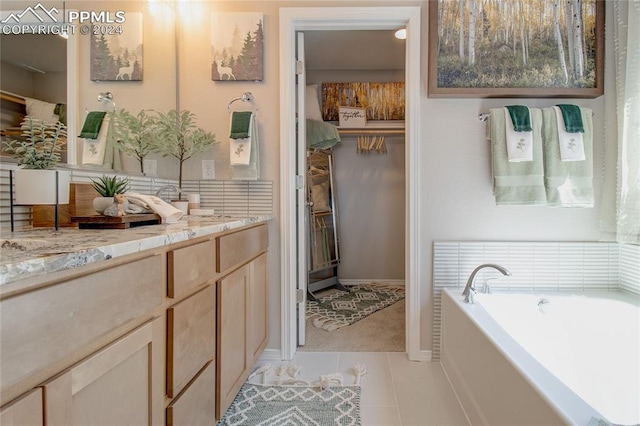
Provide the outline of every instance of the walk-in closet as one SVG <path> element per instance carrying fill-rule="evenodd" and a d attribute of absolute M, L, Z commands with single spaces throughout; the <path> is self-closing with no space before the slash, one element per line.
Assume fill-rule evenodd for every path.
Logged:
<path fill-rule="evenodd" d="M 350 351 L 373 352 L 405 351 L 405 148 L 404 113 L 405 41 L 395 35 L 395 30 L 356 30 L 350 31 L 304 31 L 304 41 L 306 85 L 305 102 L 307 145 L 307 200 L 308 208 L 307 243 L 308 283 L 306 333 L 305 346 L 298 348 L 304 351 Z"/>

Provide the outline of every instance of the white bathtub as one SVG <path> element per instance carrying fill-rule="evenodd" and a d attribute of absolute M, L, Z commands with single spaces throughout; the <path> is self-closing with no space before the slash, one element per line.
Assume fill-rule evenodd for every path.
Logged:
<path fill-rule="evenodd" d="M 592 293 L 588 295 L 480 294 L 475 305 L 464 304 L 458 292 L 443 291 L 443 326 L 441 356 L 442 363 L 472 424 L 570 424 L 587 425 L 592 418 L 604 419 L 613 424 L 636 425 L 640 423 L 640 298 L 624 293 Z"/>

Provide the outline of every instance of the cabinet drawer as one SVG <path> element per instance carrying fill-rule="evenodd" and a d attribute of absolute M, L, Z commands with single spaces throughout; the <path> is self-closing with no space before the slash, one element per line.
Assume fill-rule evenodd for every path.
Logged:
<path fill-rule="evenodd" d="M 42 388 L 37 388 L 18 400 L 3 408 L 0 412 L 0 425 L 5 426 L 20 426 L 27 425 L 32 426 L 43 425 L 44 420 L 43 413 L 43 403 Z"/>
<path fill-rule="evenodd" d="M 225 235 L 217 238 L 217 255 L 216 260 L 217 272 L 221 272 L 241 263 L 245 263 L 267 249 L 268 243 L 267 225 L 261 225 L 255 227 Z"/>
<path fill-rule="evenodd" d="M 210 286 L 168 309 L 167 314 L 167 396 L 172 397 L 179 393 L 182 389 L 215 354 L 216 298 L 215 286 Z"/>
<path fill-rule="evenodd" d="M 191 290 L 207 282 L 215 276 L 215 269 L 214 260 L 216 259 L 215 252 L 216 246 L 214 241 L 210 240 L 168 252 L 168 297 L 174 298 L 187 293 Z"/>
<path fill-rule="evenodd" d="M 215 414 L 215 363 L 211 360 L 202 371 L 198 375 L 194 381 L 190 383 L 183 393 L 167 407 L 167 426 L 197 426 L 216 425 Z"/>
<path fill-rule="evenodd" d="M 20 382 L 36 376 L 54 364 L 63 367 L 85 355 L 82 351 L 103 336 L 132 320 L 151 311 L 162 303 L 164 288 L 163 260 L 161 255 L 155 255 L 123 264 L 0 301 L 0 341 L 1 353 L 0 374 L 3 397 L 13 394 L 12 386 L 22 387 Z"/>

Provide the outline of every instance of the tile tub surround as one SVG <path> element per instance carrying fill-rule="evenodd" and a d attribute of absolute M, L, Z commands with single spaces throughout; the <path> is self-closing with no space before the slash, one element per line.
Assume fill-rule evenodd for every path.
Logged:
<path fill-rule="evenodd" d="M 144 226 L 120 230 L 83 230 L 71 228 L 56 231 L 50 228 L 23 229 L 13 233 L 2 232 L 0 242 L 0 285 L 6 285 L 19 280 L 74 268 L 109 259 L 128 255 L 159 247 L 266 221 L 272 219 L 272 215 L 257 215 L 243 218 L 189 217 L 175 223 Z"/>

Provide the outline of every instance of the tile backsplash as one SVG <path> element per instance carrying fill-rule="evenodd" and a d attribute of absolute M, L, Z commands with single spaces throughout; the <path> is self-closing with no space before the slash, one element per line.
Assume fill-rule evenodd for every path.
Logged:
<path fill-rule="evenodd" d="M 479 265 L 485 263 L 496 263 L 508 268 L 513 275 L 507 278 L 494 269 L 484 269 L 477 275 L 476 283 L 481 284 L 491 278 L 490 287 L 496 290 L 553 291 L 622 290 L 640 294 L 640 246 L 609 242 L 479 242 L 435 242 L 433 253 L 433 293 L 434 307 L 433 330 L 433 359 L 439 359 L 440 351 L 441 303 L 441 292 L 443 288 L 453 288 L 462 291 L 471 272 Z"/>
<path fill-rule="evenodd" d="M 196 181 L 183 181 L 183 191 L 187 193 L 201 193 L 201 207 L 206 208 L 214 208 L 216 215 L 243 217 L 269 214 L 273 214 L 273 181 L 241 181 L 200 180 Z M 98 177 L 104 174 L 121 176 L 129 178 L 131 191 L 146 194 L 154 194 L 161 187 L 165 185 L 172 185 L 177 186 L 177 180 L 125 175 L 112 171 L 72 170 L 71 182 L 80 183 L 90 183 L 92 178 Z M 15 165 L 7 164 L 2 164 L 0 168 L 0 228 L 6 229 L 10 228 L 10 210 L 9 169 L 15 169 Z M 31 224 L 32 216 L 31 208 L 27 206 L 14 206 L 15 225 L 17 229 Z M 175 195 L 169 191 L 160 195 L 165 200 Z"/>

